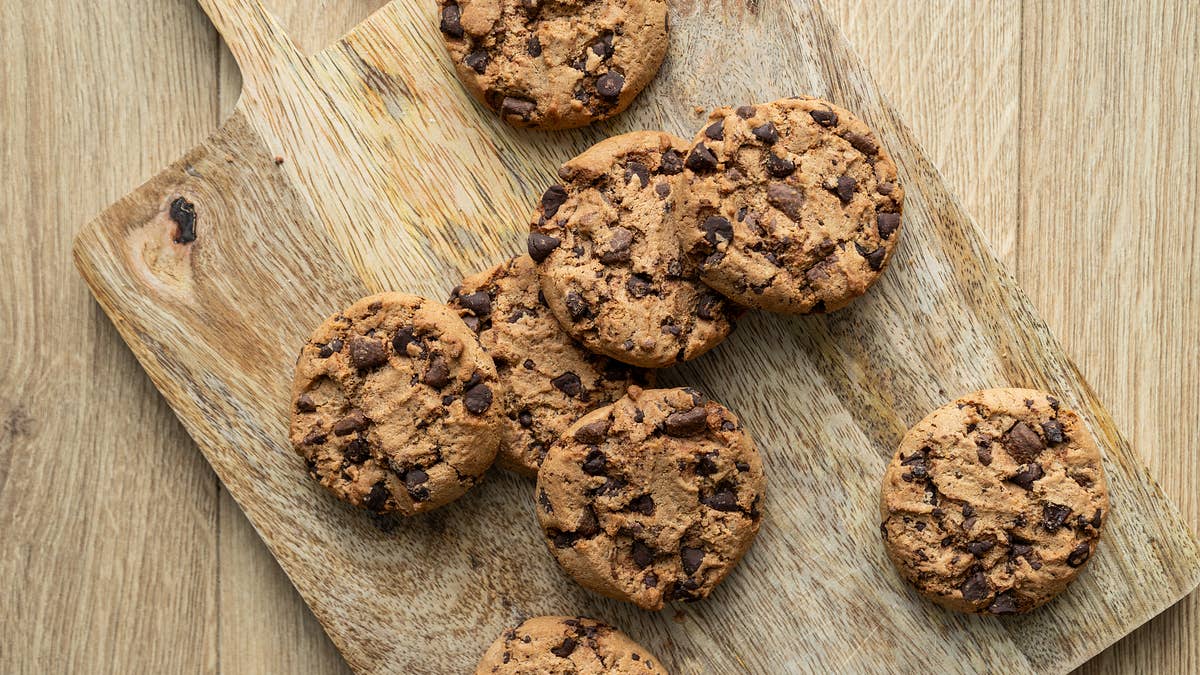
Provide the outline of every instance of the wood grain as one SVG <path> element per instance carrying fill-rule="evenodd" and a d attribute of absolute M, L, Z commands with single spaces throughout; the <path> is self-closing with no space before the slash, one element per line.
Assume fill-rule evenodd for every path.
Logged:
<path fill-rule="evenodd" d="M 723 7 L 740 21 L 713 23 L 705 5 L 675 6 L 675 45 L 663 74 L 630 113 L 603 129 L 530 138 L 477 113 L 453 83 L 436 33 L 407 30 L 433 23 L 433 8 L 395 2 L 334 48 L 305 60 L 267 15 L 246 0 L 203 1 L 247 77 L 238 111 L 216 136 L 82 231 L 75 250 L 81 270 L 140 359 L 352 665 L 364 671 L 462 670 L 514 615 L 570 609 L 607 617 L 651 645 L 677 670 L 919 667 L 948 671 L 986 664 L 1009 671 L 1060 670 L 1078 663 L 1194 586 L 1198 574 L 1196 546 L 1019 290 L 1015 287 L 821 12 L 805 2 Z M 502 526 L 530 506 L 527 484 L 500 475 L 467 500 L 381 535 L 360 516 L 320 496 L 282 441 L 289 363 L 312 321 L 368 289 L 401 288 L 439 297 L 463 274 L 516 248 L 524 216 L 553 166 L 606 132 L 647 125 L 687 133 L 689 109 L 806 90 L 847 104 L 874 125 L 899 162 L 909 194 L 906 239 L 892 273 L 851 312 L 795 320 L 756 314 L 715 355 L 679 369 L 675 380 L 696 384 L 741 412 L 759 439 L 775 480 L 763 534 L 744 567 L 711 601 L 688 608 L 678 624 L 586 595 L 555 573 L 533 531 Z M 950 394 L 1005 383 L 1050 388 L 1083 414 L 1104 443 L 1113 489 L 1123 500 L 1110 525 L 1108 551 L 1075 590 L 1039 614 L 1011 623 L 947 615 L 919 601 L 864 543 L 875 541 L 874 502 L 879 470 L 905 428 Z M 176 246 L 165 206 L 180 194 L 194 202 L 205 226 L 195 244 Z M 836 607 L 838 620 L 793 611 L 769 621 L 781 598 L 788 607 Z M 745 61 L 725 62 L 716 50 L 722 42 L 754 45 Z M 524 579 L 471 572 L 486 564 L 528 571 Z M 754 40 L 768 25 L 790 39 L 782 49 Z M 933 628 L 952 637 L 932 644 L 907 639 Z M 810 651 L 807 637 L 820 635 L 828 650 Z M 1144 582 L 1137 590 L 1118 582 L 1137 573 Z M 805 571 L 845 569 L 833 579 Z M 807 514 L 822 512 L 837 532 Z M 395 636 L 423 643 L 418 653 Z"/>
<path fill-rule="evenodd" d="M 88 216 L 214 130 L 236 98 L 237 72 L 226 60 L 220 93 L 207 75 L 219 66 L 219 41 L 192 0 L 130 0 L 76 12 L 48 3 L 0 2 L 7 18 L 0 34 L 0 216 L 0 240 L 12 254 L 0 268 L 1 338 L 20 347 L 0 367 L 5 425 L 0 433 L 0 527 L 9 535 L 0 546 L 0 568 L 11 581 L 0 595 L 0 661 L 6 671 L 84 670 L 92 672 L 325 672 L 339 657 L 227 494 L 220 507 L 209 495 L 216 480 L 77 279 L 64 269 L 70 238 Z M 1195 145 L 1197 101 L 1179 87 L 1200 78 L 1195 50 L 1173 49 L 1197 30 L 1195 13 L 1182 0 L 1147 0 L 1115 12 L 1104 2 L 1051 2 L 1043 27 L 1021 34 L 1017 2 L 827 0 L 829 8 L 881 86 L 1012 270 L 1025 251 L 1012 241 L 1022 215 L 1009 201 L 1016 184 L 1015 156 L 1027 147 L 1066 183 L 1103 182 L 1120 170 L 1127 185 L 1152 186 L 1185 214 L 1195 211 L 1195 159 L 1181 166 L 1174 157 Z M 1082 246 L 1119 236 L 1144 243 L 1136 263 L 1099 276 L 1111 314 L 1093 312 L 1091 328 L 1068 336 L 1083 289 L 1073 284 L 1032 287 L 1028 268 L 1018 276 L 1172 498 L 1194 500 L 1185 513 L 1200 524 L 1193 459 L 1196 437 L 1173 440 L 1200 411 L 1195 369 L 1198 257 L 1176 257 L 1163 275 L 1142 276 L 1158 262 L 1153 252 L 1191 238 L 1191 218 L 1138 212 L 1113 221 L 1060 221 L 1060 234 L 1083 227 Z M 1043 135 L 1031 143 L 1016 132 L 1017 100 L 1051 115 L 1085 99 L 1107 100 L 1114 81 L 1123 93 L 1158 102 L 1157 139 L 1172 145 L 1149 153 L 1136 134 L 1121 133 L 1085 150 L 1071 134 Z M 1197 598 L 1194 594 L 1093 661 L 1095 672 L 1190 673 L 1200 670 Z M 297 42 L 310 51 L 337 33 L 318 34 L 325 15 L 361 1 L 272 0 Z M 1143 296 L 1171 297 L 1153 306 L 1155 336 L 1110 357 L 1091 357 Z M 160 454 L 169 470 L 112 495 L 96 495 L 97 486 L 119 484 L 124 462 Z M 1028 68 L 1076 72 L 1057 87 L 1020 88 L 1022 59 Z M 117 605 L 122 617 L 153 615 L 153 625 L 89 640 L 107 630 Z M 1051 191 L 1040 199 L 1047 213 L 1070 213 L 1076 191 Z M 48 358 L 29 329 L 42 325 L 72 357 Z M 1055 257 L 1032 275 L 1060 279 L 1079 270 L 1072 260 Z M 1112 107 L 1109 124 L 1139 124 L 1138 107 Z M 104 514 L 106 528 L 82 527 L 78 514 Z M 14 401 L 37 420 L 35 433 L 12 412 Z M 1055 37 L 1053 59 L 1040 55 L 1046 37 Z M 57 469 L 88 462 L 86 477 Z M 70 429 L 59 429 L 45 419 L 78 419 Z M 213 616 L 215 626 L 196 625 L 196 615 Z M 142 579 L 170 579 L 169 584 L 147 586 Z M 70 54 L 87 54 L 82 62 L 63 62 Z M 1137 377 L 1123 365 L 1137 360 Z M 214 630 L 227 645 L 219 654 Z M 188 606 L 163 607 L 183 597 Z M 25 456 L 42 458 L 38 469 Z M 1044 246 L 1035 236 L 1025 246 Z"/>

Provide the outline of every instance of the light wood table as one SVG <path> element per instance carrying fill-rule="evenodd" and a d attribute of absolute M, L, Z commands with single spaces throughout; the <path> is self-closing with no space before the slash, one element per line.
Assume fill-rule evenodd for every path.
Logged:
<path fill-rule="evenodd" d="M 0 620 L 0 670 L 7 672 L 344 672 L 337 653 L 73 272 L 69 243 L 80 225 L 217 128 L 239 91 L 237 69 L 194 0 L 105 0 L 87 3 L 0 1 L 0 251 L 0 346 Z M 1200 245 L 1195 238 L 1200 180 L 1200 6 L 1189 0 L 1144 0 L 1138 3 L 992 0 L 827 0 L 846 34 L 1058 335 L 1161 484 L 1197 529 L 1200 520 Z M 1200 673 L 1200 599 L 1195 593 L 1088 664 L 1085 672 Z M 313 51 L 377 7 L 383 0 L 267 0 L 302 43 Z"/>

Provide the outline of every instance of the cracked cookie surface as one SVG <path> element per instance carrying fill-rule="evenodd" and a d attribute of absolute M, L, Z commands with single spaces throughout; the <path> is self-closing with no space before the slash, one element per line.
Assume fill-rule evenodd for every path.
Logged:
<path fill-rule="evenodd" d="M 604 623 L 585 617 L 541 616 L 532 618 L 501 635 L 487 650 L 476 668 L 476 675 L 645 675 L 666 673 L 659 660 L 624 633 Z"/>
<path fill-rule="evenodd" d="M 657 368 L 692 359 L 720 343 L 732 330 L 733 305 L 701 283 L 683 256 L 675 231 L 672 193 L 679 188 L 684 147 L 683 140 L 662 132 L 633 132 L 606 139 L 564 164 L 558 172 L 563 184 L 550 187 L 542 197 L 530 228 L 527 252 L 538 265 L 540 282 L 546 301 L 566 331 L 590 350 L 634 365 Z"/>
<path fill-rule="evenodd" d="M 612 402 L 624 394 L 629 384 L 646 384 L 649 373 L 609 358 L 591 353 L 565 333 L 541 297 L 535 264 L 528 256 L 519 256 L 465 279 L 453 293 L 449 303 L 477 335 L 496 365 L 503 391 L 496 402 L 503 417 L 502 436 L 497 465 L 532 477 L 548 449 L 574 421 L 590 410 Z"/>
<path fill-rule="evenodd" d="M 496 456 L 501 419 L 493 398 L 503 395 L 494 365 L 472 332 L 455 313 L 443 305 L 413 295 L 384 293 L 364 298 L 325 321 L 302 347 L 296 366 L 292 394 L 290 439 L 296 451 L 305 458 L 310 474 L 339 498 L 376 513 L 416 514 L 454 501 L 477 482 Z"/>
<path fill-rule="evenodd" d="M 704 599 L 729 573 L 752 544 L 759 527 L 765 483 L 761 458 L 732 412 L 691 389 L 642 390 L 633 386 L 627 396 L 580 419 L 548 453 L 538 477 L 536 510 L 550 549 L 563 568 L 580 584 L 596 592 L 652 610 L 661 609 L 666 601 Z"/>
<path fill-rule="evenodd" d="M 898 185 L 896 167 L 872 130 L 848 111 L 820 99 L 801 97 L 757 105 L 718 109 L 710 115 L 708 126 L 696 136 L 686 159 L 688 188 L 679 215 L 680 238 L 705 283 L 742 305 L 771 311 L 798 314 L 837 310 L 865 292 L 884 270 L 899 237 L 904 190 Z"/>
<path fill-rule="evenodd" d="M 667 52 L 667 9 L 664 0 L 440 0 L 440 29 L 460 79 L 474 96 L 512 125 L 551 130 L 577 127 L 610 117 L 624 110 L 655 75 Z"/>
<path fill-rule="evenodd" d="M 881 499 L 881 532 L 888 555 L 902 575 L 934 602 L 958 611 L 997 614 L 1021 614 L 1040 606 L 1066 589 L 1093 555 L 1110 510 L 1100 451 L 1080 418 L 1047 393 L 1024 389 L 991 389 L 969 394 L 935 411 L 907 432 L 885 474 Z"/>

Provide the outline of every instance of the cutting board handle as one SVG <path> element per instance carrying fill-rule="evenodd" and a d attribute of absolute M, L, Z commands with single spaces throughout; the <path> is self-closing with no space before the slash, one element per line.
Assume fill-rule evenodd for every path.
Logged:
<path fill-rule="evenodd" d="M 229 47 L 241 70 L 245 87 L 250 87 L 276 79 L 275 74 L 281 68 L 294 66 L 306 58 L 275 18 L 266 9 L 259 0 L 197 0 Z"/>

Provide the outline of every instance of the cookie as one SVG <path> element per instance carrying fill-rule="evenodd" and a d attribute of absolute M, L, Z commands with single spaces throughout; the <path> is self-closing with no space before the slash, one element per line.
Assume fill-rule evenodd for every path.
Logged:
<path fill-rule="evenodd" d="M 564 569 L 581 585 L 604 595 L 652 610 L 661 609 L 666 601 L 703 599 L 727 576 L 751 545 L 759 528 L 765 483 L 762 463 L 755 446 L 731 411 L 690 389 L 643 390 L 632 386 L 627 396 L 580 419 L 548 453 L 537 478 L 536 510 L 550 550 Z"/>
<path fill-rule="evenodd" d="M 449 304 L 478 335 L 483 346 L 495 362 L 504 393 L 496 400 L 503 418 L 501 442 L 496 464 L 529 477 L 535 474 L 547 450 L 575 420 L 596 407 L 609 404 L 621 396 L 631 384 L 646 384 L 648 372 L 587 351 L 565 333 L 540 296 L 536 267 L 528 256 L 519 256 L 464 280 L 453 292 Z"/>
<path fill-rule="evenodd" d="M 662 132 L 641 131 L 608 138 L 563 165 L 558 172 L 563 182 L 546 190 L 535 213 L 528 242 L 528 252 L 539 268 L 540 282 L 547 303 L 566 331 L 590 350 L 640 367 L 662 367 L 698 356 L 721 342 L 732 329 L 732 306 L 697 280 L 694 269 L 683 257 L 675 235 L 672 193 L 678 188 L 685 146 L 682 140 Z"/>
<path fill-rule="evenodd" d="M 602 622 L 582 617 L 541 616 L 529 619 L 514 629 L 508 630 L 490 646 L 476 668 L 476 675 L 603 675 L 643 675 L 667 672 L 656 657 L 625 634 Z"/>
<path fill-rule="evenodd" d="M 820 99 L 801 97 L 761 105 L 717 109 L 695 139 L 686 160 L 688 186 L 679 217 L 680 238 L 703 281 L 737 303 L 770 311 L 797 314 L 837 310 L 865 292 L 884 270 L 899 237 L 903 192 L 897 181 L 896 167 L 874 132 L 848 111 Z"/>
<path fill-rule="evenodd" d="M 611 117 L 624 110 L 655 75 L 667 52 L 667 10 L 665 0 L 440 0 L 440 29 L 462 83 L 480 101 L 512 125 L 550 130 L 578 127 Z"/>
<path fill-rule="evenodd" d="M 326 320 L 303 346 L 297 361 L 292 392 L 290 438 L 297 452 L 305 458 L 310 474 L 339 498 L 376 513 L 416 514 L 441 506 L 461 496 L 479 480 L 496 455 L 502 419 L 495 398 L 503 396 L 494 364 L 471 331 L 455 313 L 443 305 L 419 297 L 397 293 L 384 293 L 364 298 Z"/>
<path fill-rule="evenodd" d="M 936 410 L 909 431 L 887 469 L 882 488 L 882 535 L 888 555 L 902 575 L 934 602 L 958 611 L 997 614 L 1025 613 L 1051 600 L 1070 584 L 1093 555 L 1110 508 L 1100 454 L 1094 440 L 1079 417 L 1045 392 L 1023 389 L 994 389 L 972 393 Z"/>

